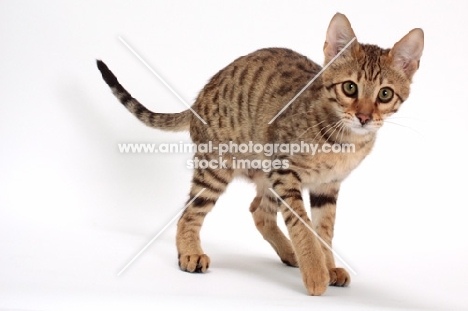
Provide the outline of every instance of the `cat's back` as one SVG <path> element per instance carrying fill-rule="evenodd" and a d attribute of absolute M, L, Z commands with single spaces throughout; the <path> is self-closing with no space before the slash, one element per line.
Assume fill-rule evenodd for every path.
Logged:
<path fill-rule="evenodd" d="M 266 48 L 238 58 L 213 76 L 200 93 L 193 108 L 206 122 L 206 126 L 195 117 L 191 125 L 191 135 L 194 142 L 211 141 L 232 141 L 241 143 L 251 141 L 262 141 L 269 121 L 320 71 L 321 67 L 304 56 L 289 49 L 281 48 Z"/>

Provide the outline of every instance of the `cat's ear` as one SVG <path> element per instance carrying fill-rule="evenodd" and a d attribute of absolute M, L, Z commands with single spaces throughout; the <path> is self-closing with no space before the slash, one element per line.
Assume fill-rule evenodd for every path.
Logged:
<path fill-rule="evenodd" d="M 417 28 L 412 30 L 399 41 L 394 45 L 389 54 L 392 59 L 393 65 L 400 69 L 406 74 L 409 79 L 411 79 L 413 75 L 419 67 L 420 58 L 421 58 L 424 46 L 424 34 L 422 29 Z"/>
<path fill-rule="evenodd" d="M 340 13 L 336 13 L 331 20 L 327 31 L 325 44 L 324 45 L 325 63 L 327 63 L 341 51 L 351 40 L 355 39 L 355 35 L 350 23 L 346 16 Z M 357 48 L 357 42 L 356 39 L 349 48 Z"/>

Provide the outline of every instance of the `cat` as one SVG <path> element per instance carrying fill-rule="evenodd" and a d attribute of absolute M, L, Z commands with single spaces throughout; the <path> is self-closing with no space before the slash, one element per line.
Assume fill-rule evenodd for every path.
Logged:
<path fill-rule="evenodd" d="M 351 278 L 344 268 L 336 267 L 332 251 L 313 234 L 305 224 L 311 227 L 327 245 L 332 244 L 337 198 L 341 183 L 361 162 L 370 153 L 376 138 L 376 133 L 386 119 L 397 111 L 409 95 L 412 78 L 418 68 L 424 45 L 423 29 L 413 29 L 390 49 L 383 49 L 375 45 L 359 43 L 349 22 L 345 15 L 338 13 L 333 16 L 328 27 L 324 47 L 325 64 L 331 63 L 322 73 L 322 67 L 292 50 L 281 48 L 262 49 L 237 59 L 212 77 L 199 94 L 191 109 L 172 114 L 151 112 L 130 95 L 104 63 L 98 59 L 97 64 L 103 78 L 120 102 L 143 123 L 154 128 L 170 131 L 189 131 L 194 144 L 212 143 L 217 144 L 230 142 L 239 144 L 250 142 L 269 144 L 313 143 L 322 146 L 326 144 L 352 144 L 355 148 L 352 153 L 337 152 L 312 154 L 305 152 L 293 154 L 278 151 L 268 157 L 263 153 L 226 153 L 221 156 L 226 167 L 204 169 L 195 167 L 187 207 L 178 221 L 176 241 L 179 269 L 190 272 L 206 272 L 211 261 L 201 248 L 199 232 L 204 220 L 228 185 L 237 176 L 243 176 L 255 183 L 257 193 L 250 206 L 255 225 L 265 240 L 269 242 L 284 264 L 300 268 L 305 287 L 310 295 L 322 295 L 329 286 L 349 286 Z M 234 168 L 234 159 L 288 161 L 286 166 L 274 167 L 270 170 Z M 303 188 L 309 191 L 312 219 L 307 215 L 302 196 Z M 194 158 L 208 160 L 219 159 L 218 153 L 195 152 Z M 277 225 L 277 212 L 282 213 L 289 235 L 290 241 Z M 304 88 L 312 79 L 316 79 L 308 87 Z"/>

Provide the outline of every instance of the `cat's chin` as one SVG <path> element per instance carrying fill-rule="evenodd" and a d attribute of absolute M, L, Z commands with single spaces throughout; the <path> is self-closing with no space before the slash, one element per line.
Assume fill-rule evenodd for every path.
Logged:
<path fill-rule="evenodd" d="M 352 133 L 358 135 L 365 135 L 372 134 L 376 132 L 376 129 L 368 127 L 356 126 L 351 126 L 349 127 Z"/>

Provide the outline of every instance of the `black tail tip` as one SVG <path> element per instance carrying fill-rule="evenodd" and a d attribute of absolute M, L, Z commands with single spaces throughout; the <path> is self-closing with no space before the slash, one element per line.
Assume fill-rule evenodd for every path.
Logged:
<path fill-rule="evenodd" d="M 110 70 L 105 63 L 101 60 L 96 60 L 96 63 L 99 70 L 104 80 L 109 86 L 109 87 L 113 87 L 119 85 L 117 78 L 115 76 Z"/>
<path fill-rule="evenodd" d="M 96 62 L 97 66 L 99 69 L 100 70 L 103 68 L 107 68 L 106 64 L 101 60 L 100 59 L 96 59 Z"/>

